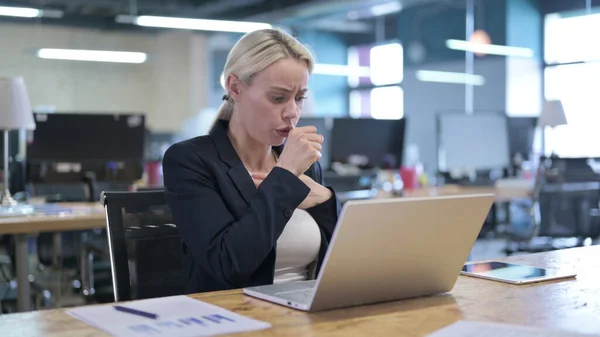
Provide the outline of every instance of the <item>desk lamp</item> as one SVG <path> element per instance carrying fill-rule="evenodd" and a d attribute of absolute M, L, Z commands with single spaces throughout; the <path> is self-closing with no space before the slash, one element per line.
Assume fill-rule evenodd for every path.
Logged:
<path fill-rule="evenodd" d="M 564 111 L 563 106 L 560 100 L 552 100 L 550 101 L 545 101 L 543 107 L 541 114 L 538 119 L 538 125 L 542 130 L 542 152 L 545 156 L 546 138 L 546 127 L 554 128 L 554 127 L 562 125 L 567 125 L 567 120 Z"/>
<path fill-rule="evenodd" d="M 18 203 L 13 199 L 9 190 L 9 131 L 24 129 L 31 130 L 35 129 L 35 124 L 27 90 L 24 81 L 22 77 L 16 77 L 12 78 L 0 77 L 0 130 L 3 130 L 4 140 L 3 158 L 4 160 L 4 190 L 0 200 L 0 205 L 3 213 L 14 211 L 18 209 Z"/>
<path fill-rule="evenodd" d="M 545 170 L 552 166 L 552 160 L 551 158 L 555 156 L 553 149 L 550 156 L 546 158 L 546 127 L 554 128 L 554 127 L 562 125 L 567 125 L 567 121 L 561 101 L 557 100 L 553 100 L 549 101 L 544 101 L 543 107 L 540 115 L 538 119 L 538 127 L 540 127 L 542 132 L 542 157 L 539 163 L 535 179 L 533 195 L 537 198 L 543 185 L 543 181 L 545 180 Z"/>

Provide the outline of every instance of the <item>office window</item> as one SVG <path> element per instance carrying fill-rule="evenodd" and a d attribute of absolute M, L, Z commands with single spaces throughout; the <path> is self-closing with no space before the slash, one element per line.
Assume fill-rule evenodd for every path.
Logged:
<path fill-rule="evenodd" d="M 398 43 L 373 46 L 370 51 L 370 79 L 373 85 L 387 85 L 400 83 L 403 79 L 403 47 Z"/>
<path fill-rule="evenodd" d="M 545 67 L 545 99 L 550 100 L 558 99 L 562 101 L 568 125 L 564 126 L 559 126 L 549 131 L 546 140 L 546 147 L 555 151 L 558 156 L 569 157 L 587 156 L 596 157 L 600 156 L 600 134 L 599 130 L 600 122 L 600 96 L 598 92 L 600 85 L 600 61 L 591 63 L 580 63 Z"/>
<path fill-rule="evenodd" d="M 394 119 L 399 119 L 404 116 L 403 105 L 403 89 L 399 86 L 385 86 L 383 87 L 375 87 L 370 89 L 354 90 L 350 92 L 350 116 L 354 118 Z"/>
<path fill-rule="evenodd" d="M 600 14 L 596 14 L 580 16 L 563 17 L 559 14 L 546 15 L 545 24 L 544 58 L 547 64 L 556 64 L 595 60 L 600 60 L 600 43 L 598 43 L 598 33 L 600 30 Z"/>
<path fill-rule="evenodd" d="M 403 89 L 399 85 L 403 79 L 403 46 L 396 42 L 383 44 L 354 46 L 348 49 L 348 66 L 351 68 L 366 67 L 370 68 L 368 74 L 359 74 L 348 76 L 348 84 L 350 88 L 349 98 L 350 116 L 356 118 L 395 119 L 401 119 L 404 115 L 403 107 L 404 101 Z"/>
<path fill-rule="evenodd" d="M 348 49 L 348 67 L 357 69 L 360 67 L 370 67 L 370 46 L 354 46 L 349 48 Z M 367 74 L 360 74 L 358 71 L 356 74 L 348 76 L 348 85 L 353 88 L 361 86 L 367 86 L 372 85 L 370 78 Z"/>
<path fill-rule="evenodd" d="M 352 88 L 387 85 L 400 83 L 403 79 L 403 48 L 401 44 L 395 42 L 386 44 L 353 46 L 348 49 L 348 67 L 353 68 L 366 67 L 370 69 L 369 74 L 362 74 L 358 72 L 354 75 L 348 76 L 348 85 Z"/>
<path fill-rule="evenodd" d="M 370 113 L 370 98 L 371 100 L 370 90 L 352 90 L 349 95 L 349 113 L 350 117 L 355 118 L 359 118 L 368 117 Z"/>
<path fill-rule="evenodd" d="M 545 143 L 546 149 L 551 149 L 558 155 L 564 157 L 595 157 L 600 156 L 600 133 L 597 128 L 600 123 L 600 96 L 597 91 L 600 86 L 600 46 L 598 42 L 597 33 L 600 29 L 600 14 L 578 16 L 559 14 L 546 15 L 545 24 L 545 35 L 544 58 L 548 65 L 545 69 L 544 91 L 546 100 L 561 100 L 569 124 L 548 130 Z"/>

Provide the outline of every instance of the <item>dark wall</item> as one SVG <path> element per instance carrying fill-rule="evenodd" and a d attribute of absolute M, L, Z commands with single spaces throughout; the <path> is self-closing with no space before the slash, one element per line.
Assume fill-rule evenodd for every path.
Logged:
<path fill-rule="evenodd" d="M 427 50 L 427 57 L 424 63 L 432 63 L 464 59 L 464 52 L 451 50 L 446 47 L 446 39 L 466 40 L 466 8 L 464 4 L 454 2 L 454 4 L 442 3 L 432 3 L 408 8 L 400 12 L 398 16 L 398 36 L 405 47 L 414 41 L 421 42 Z M 476 4 L 475 17 L 475 28 L 485 30 L 490 36 L 493 44 L 506 44 L 506 0 L 477 0 Z M 405 58 L 407 66 L 411 64 L 410 58 Z"/>
<path fill-rule="evenodd" d="M 586 7 L 586 0 L 541 0 L 540 3 L 540 7 L 543 14 L 546 14 L 562 12 L 576 10 L 584 10 Z M 600 7 L 600 0 L 591 0 L 592 7 Z"/>

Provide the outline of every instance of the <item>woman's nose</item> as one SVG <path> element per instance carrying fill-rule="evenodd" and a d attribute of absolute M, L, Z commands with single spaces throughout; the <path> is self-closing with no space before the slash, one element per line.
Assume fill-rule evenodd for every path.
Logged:
<path fill-rule="evenodd" d="M 290 101 L 285 107 L 283 114 L 284 119 L 294 119 L 300 116 L 300 108 L 296 102 L 295 100 L 290 100 Z"/>

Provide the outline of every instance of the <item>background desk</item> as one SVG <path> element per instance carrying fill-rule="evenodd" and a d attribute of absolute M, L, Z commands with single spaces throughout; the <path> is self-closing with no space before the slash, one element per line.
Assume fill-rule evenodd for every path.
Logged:
<path fill-rule="evenodd" d="M 0 217 L 0 235 L 15 235 L 16 247 L 16 275 L 18 287 L 17 299 L 19 304 L 17 306 L 19 311 L 26 311 L 30 310 L 30 298 L 31 294 L 30 285 L 28 280 L 29 270 L 28 242 L 27 235 L 43 232 L 53 232 L 83 230 L 106 227 L 106 222 L 103 207 L 98 203 L 73 203 L 71 204 L 61 204 L 57 205 L 70 209 L 70 213 L 43 215 L 35 215 L 12 217 Z"/>
<path fill-rule="evenodd" d="M 530 198 L 532 191 L 528 188 L 513 188 L 489 186 L 470 186 L 450 185 L 446 185 L 441 187 L 426 187 L 413 190 L 405 190 L 403 196 L 406 197 L 417 197 L 442 196 L 476 194 L 494 194 L 496 202 L 507 202 L 515 199 Z M 391 193 L 382 191 L 375 197 L 380 198 L 387 198 L 392 197 Z"/>
<path fill-rule="evenodd" d="M 479 321 L 503 322 L 553 328 L 585 333 L 600 332 L 600 255 L 600 245 L 538 254 L 510 257 L 505 260 L 545 267 L 575 269 L 579 274 L 577 279 L 524 286 L 519 286 L 461 276 L 452 292 L 441 295 L 337 310 L 313 314 L 305 313 L 245 296 L 239 290 L 193 295 L 191 297 L 214 304 L 247 316 L 272 323 L 272 329 L 246 334 L 253 336 L 423 336 L 461 319 Z M 107 335 L 65 314 L 63 310 L 47 311 L 7 315 L 0 317 L 0 325 L 3 337 L 25 336 L 65 337 L 70 336 L 98 337 Z"/>

